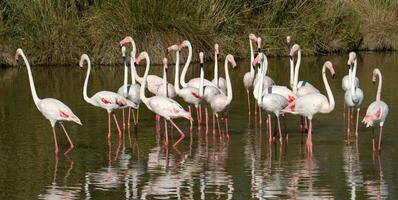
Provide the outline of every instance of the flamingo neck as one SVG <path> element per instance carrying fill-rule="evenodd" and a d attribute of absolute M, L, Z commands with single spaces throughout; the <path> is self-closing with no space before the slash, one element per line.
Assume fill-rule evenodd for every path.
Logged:
<path fill-rule="evenodd" d="M 350 84 L 351 88 L 351 95 L 355 96 L 355 88 L 356 90 L 355 85 L 356 74 L 357 68 L 357 59 L 355 58 L 353 70 L 351 74 Z"/>
<path fill-rule="evenodd" d="M 379 79 L 378 82 L 378 87 L 376 97 L 376 101 L 380 101 L 381 99 L 381 95 L 382 81 L 382 77 L 381 73 L 379 69 L 376 69 L 376 72 Z"/>
<path fill-rule="evenodd" d="M 329 103 L 327 110 L 324 111 L 327 113 L 328 113 L 332 111 L 333 110 L 335 106 L 335 102 L 333 94 L 331 90 L 330 86 L 326 77 L 326 65 L 324 65 L 322 71 L 322 76 L 325 87 L 327 92 Z"/>
<path fill-rule="evenodd" d="M 123 90 L 123 96 L 126 97 L 127 97 L 128 89 L 127 90 L 128 78 L 128 72 L 127 57 L 124 56 L 123 58 L 124 68 L 124 75 Z"/>
<path fill-rule="evenodd" d="M 293 90 L 294 86 L 294 63 L 293 59 L 289 58 L 290 66 L 290 86 Z"/>
<path fill-rule="evenodd" d="M 136 83 L 136 77 L 135 75 L 137 74 L 135 65 L 135 61 L 134 58 L 135 54 L 131 56 L 130 61 L 130 71 L 132 83 L 132 85 L 135 85 Z"/>
<path fill-rule="evenodd" d="M 167 91 L 168 93 L 167 86 L 167 73 L 166 68 L 163 68 L 163 91 L 166 97 L 168 97 Z"/>
<path fill-rule="evenodd" d="M 217 88 L 219 84 L 218 77 L 218 57 L 216 51 L 215 53 L 215 57 L 214 72 L 214 78 Z"/>
<path fill-rule="evenodd" d="M 85 101 L 89 103 L 93 103 L 91 98 L 88 97 L 87 92 L 88 83 L 91 71 L 91 63 L 88 57 L 83 58 L 86 60 L 88 67 L 87 73 L 86 76 L 84 83 L 83 90 L 83 96 Z"/>
<path fill-rule="evenodd" d="M 190 43 L 188 43 L 187 46 L 189 51 L 187 59 L 183 69 L 182 72 L 180 79 L 180 83 L 183 88 L 187 87 L 188 86 L 186 82 L 185 81 L 185 77 L 190 63 L 192 58 L 192 47 Z"/>
<path fill-rule="evenodd" d="M 228 60 L 226 56 L 225 60 L 225 64 L 224 66 L 225 70 L 225 74 L 227 83 L 227 104 L 231 104 L 230 103 L 232 100 L 233 95 L 232 90 L 231 80 L 230 79 L 228 65 Z"/>
<path fill-rule="evenodd" d="M 204 94 L 204 86 L 203 88 L 204 82 L 204 74 L 203 63 L 200 63 L 201 67 L 200 68 L 200 80 L 199 91 L 199 95 L 201 98 Z M 218 84 L 218 81 L 217 82 Z"/>
<path fill-rule="evenodd" d="M 140 90 L 140 97 L 142 101 L 148 108 L 150 108 L 149 103 L 148 105 L 149 101 L 148 99 L 145 95 L 145 90 L 147 82 L 147 77 L 149 72 L 150 66 L 150 60 L 147 54 L 145 52 L 144 56 L 146 61 L 146 67 L 142 83 L 140 84 L 142 84 Z"/>
<path fill-rule="evenodd" d="M 40 100 L 38 96 L 37 95 L 33 78 L 30 65 L 26 57 L 22 51 L 21 51 L 20 55 L 21 55 L 25 63 L 28 73 L 29 81 L 32 95 L 34 102 L 36 105 L 37 107 L 37 105 Z"/>
<path fill-rule="evenodd" d="M 178 49 L 176 52 L 176 59 L 175 68 L 175 72 L 174 87 L 177 94 L 181 93 L 180 92 L 180 88 L 178 80 L 179 78 L 179 53 L 180 53 Z"/>
<path fill-rule="evenodd" d="M 293 88 L 293 92 L 296 93 L 297 93 L 298 85 L 298 80 L 299 72 L 301 61 L 301 48 L 299 48 L 298 51 L 298 56 L 297 61 L 295 67 L 294 79 Z"/>
<path fill-rule="evenodd" d="M 259 87 L 257 100 L 259 105 L 261 104 L 262 100 L 262 95 L 264 79 L 262 78 L 258 81 Z M 264 60 L 261 63 L 261 77 L 264 77 L 265 75 L 266 68 L 268 67 L 268 64 L 266 56 L 264 56 Z"/>
<path fill-rule="evenodd" d="M 254 77 L 255 73 L 255 71 L 252 65 L 254 59 L 254 55 L 253 44 L 251 39 L 249 39 L 250 49 L 250 73 L 251 77 Z"/>

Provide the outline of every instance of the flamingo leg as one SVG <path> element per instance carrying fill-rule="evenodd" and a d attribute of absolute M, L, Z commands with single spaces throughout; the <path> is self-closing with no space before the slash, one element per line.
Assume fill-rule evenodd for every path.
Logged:
<path fill-rule="evenodd" d="M 346 108 L 346 104 L 344 102 L 343 113 L 343 120 L 345 120 L 345 114 Z"/>
<path fill-rule="evenodd" d="M 215 116 L 214 111 L 212 115 L 213 117 L 213 127 L 212 125 L 213 131 L 213 135 L 215 135 Z"/>
<path fill-rule="evenodd" d="M 197 106 L 195 106 L 196 108 L 197 122 L 198 124 L 196 125 L 200 126 L 200 120 L 199 107 Z"/>
<path fill-rule="evenodd" d="M 309 128 L 307 138 L 307 144 L 308 150 L 311 154 L 312 152 L 312 119 L 309 119 Z"/>
<path fill-rule="evenodd" d="M 191 120 L 190 125 L 190 132 L 192 132 L 193 127 L 193 123 Z M 192 113 L 191 106 L 188 106 L 189 112 L 192 117 Z"/>
<path fill-rule="evenodd" d="M 111 137 L 111 115 L 110 117 L 111 113 L 108 113 L 108 141 Z"/>
<path fill-rule="evenodd" d="M 114 121 L 117 127 L 119 136 L 119 138 L 120 140 L 122 136 L 122 132 L 118 123 L 115 113 L 113 113 L 113 115 Z"/>
<path fill-rule="evenodd" d="M 123 130 L 125 127 L 125 108 L 122 109 L 122 113 L 123 125 L 122 123 L 123 126 Z"/>
<path fill-rule="evenodd" d="M 136 119 L 135 124 L 136 125 L 138 125 L 139 117 L 139 108 L 137 108 L 136 112 L 136 116 L 135 121 Z"/>
<path fill-rule="evenodd" d="M 174 127 L 175 127 L 180 134 L 180 138 L 177 142 L 173 144 L 173 148 L 174 147 L 180 142 L 181 142 L 182 139 L 184 139 L 185 135 L 180 129 L 172 120 L 173 119 L 169 119 L 169 120 Z"/>
<path fill-rule="evenodd" d="M 360 108 L 357 108 L 356 124 L 356 130 L 355 128 L 356 137 L 358 137 L 358 124 L 359 120 Z"/>
<path fill-rule="evenodd" d="M 288 139 L 288 132 L 287 127 L 286 120 L 284 115 L 282 115 L 283 122 L 285 131 L 285 136 L 286 142 Z"/>
<path fill-rule="evenodd" d="M 209 119 L 208 114 L 208 110 L 206 106 L 205 110 L 205 114 L 206 120 L 205 118 L 206 122 L 206 136 L 208 133 L 208 123 Z"/>
<path fill-rule="evenodd" d="M 222 138 L 222 134 L 220 126 L 219 118 L 217 114 L 216 116 L 218 129 L 220 137 L 220 141 Z"/>
<path fill-rule="evenodd" d="M 273 138 L 274 140 L 276 138 L 277 132 L 277 121 L 279 121 L 275 118 L 277 118 L 275 115 L 274 125 Z"/>
<path fill-rule="evenodd" d="M 164 135 L 165 139 L 164 145 L 167 146 L 168 144 L 168 132 L 167 121 L 168 120 L 164 119 L 165 137 Z"/>
<path fill-rule="evenodd" d="M 350 134 L 350 108 L 346 109 L 348 110 L 347 113 L 347 133 L 349 137 Z"/>
<path fill-rule="evenodd" d="M 229 141 L 229 128 L 228 123 L 228 119 L 226 116 L 225 120 L 226 132 L 226 136 Z"/>
<path fill-rule="evenodd" d="M 55 129 L 55 126 L 52 127 L 53 131 L 53 137 L 55 148 L 55 152 L 54 150 L 56 156 L 57 155 L 58 155 L 59 150 L 57 140 Z"/>
<path fill-rule="evenodd" d="M 247 94 L 248 108 L 248 115 L 251 115 L 251 111 L 250 98 L 249 90 L 246 90 Z"/>
<path fill-rule="evenodd" d="M 74 145 L 65 128 L 63 124 L 61 122 L 60 124 L 65 134 L 66 135 L 70 145 L 69 149 L 65 152 L 66 155 L 68 152 L 74 148 Z"/>
<path fill-rule="evenodd" d="M 262 121 L 262 110 L 259 106 L 259 123 L 261 129 Z"/>
<path fill-rule="evenodd" d="M 382 134 L 383 126 L 380 126 L 379 138 L 378 145 L 378 150 L 381 151 L 381 146 L 382 142 L 381 144 L 382 137 Z"/>
<path fill-rule="evenodd" d="M 372 147 L 373 151 L 376 151 L 375 142 L 374 133 L 374 129 L 375 129 L 373 125 L 372 128 Z"/>
<path fill-rule="evenodd" d="M 268 125 L 269 129 L 268 130 L 269 138 L 269 142 L 272 142 L 272 127 L 271 120 L 271 116 L 272 115 L 268 114 L 268 118 L 267 122 L 268 120 Z"/>
<path fill-rule="evenodd" d="M 131 124 L 130 125 L 131 118 L 131 114 L 132 110 L 129 106 L 128 111 L 128 120 L 127 125 L 128 123 L 128 128 L 130 128 Z M 133 114 L 134 116 L 134 111 Z"/>
<path fill-rule="evenodd" d="M 279 115 L 276 116 L 277 120 L 279 133 L 279 140 L 281 144 L 282 142 L 282 135 L 280 121 Z"/>
<path fill-rule="evenodd" d="M 199 117 L 200 121 L 199 125 L 201 125 L 202 119 L 202 112 L 201 105 L 200 103 L 198 107 L 199 113 Z"/>

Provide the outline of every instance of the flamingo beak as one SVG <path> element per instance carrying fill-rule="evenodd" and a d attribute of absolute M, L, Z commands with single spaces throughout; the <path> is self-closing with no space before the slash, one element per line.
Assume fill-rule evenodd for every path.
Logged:
<path fill-rule="evenodd" d="M 193 122 L 193 118 L 192 115 L 189 115 L 185 118 L 187 119 L 191 122 Z"/>
<path fill-rule="evenodd" d="M 335 78 L 335 74 L 336 73 L 332 74 L 332 78 L 334 79 Z"/>

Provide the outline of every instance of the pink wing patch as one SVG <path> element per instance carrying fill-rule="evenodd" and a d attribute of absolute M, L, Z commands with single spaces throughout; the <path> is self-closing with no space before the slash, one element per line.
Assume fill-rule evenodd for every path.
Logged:
<path fill-rule="evenodd" d="M 60 117 L 65 118 L 69 118 L 70 116 L 69 115 L 62 111 L 60 111 Z"/>
<path fill-rule="evenodd" d="M 291 103 L 295 101 L 295 97 L 288 95 L 288 102 Z"/>
<path fill-rule="evenodd" d="M 120 106 L 124 106 L 127 104 L 123 101 L 118 99 L 118 98 L 114 99 L 116 100 L 116 104 L 118 104 Z"/>
<path fill-rule="evenodd" d="M 191 93 L 195 98 L 200 99 L 200 97 L 197 93 L 193 92 Z"/>
<path fill-rule="evenodd" d="M 181 110 L 175 109 L 173 109 L 174 113 L 178 114 L 180 111 Z"/>
<path fill-rule="evenodd" d="M 379 119 L 381 118 L 381 108 L 379 108 L 375 114 L 376 118 Z"/>
<path fill-rule="evenodd" d="M 100 98 L 103 103 L 105 104 L 109 104 L 112 103 L 108 100 L 104 98 Z"/>

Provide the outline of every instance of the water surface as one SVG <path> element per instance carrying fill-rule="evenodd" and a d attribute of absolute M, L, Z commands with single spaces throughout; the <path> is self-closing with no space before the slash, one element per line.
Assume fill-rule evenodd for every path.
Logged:
<path fill-rule="evenodd" d="M 35 107 L 31 95 L 25 66 L 0 69 L 0 181 L 0 199 L 166 199 L 257 199 L 304 198 L 369 199 L 397 198 L 398 187 L 394 183 L 398 175 L 395 171 L 398 167 L 396 152 L 398 140 L 395 131 L 397 119 L 398 85 L 397 73 L 398 53 L 359 53 L 357 77 L 365 94 L 362 111 L 375 99 L 376 87 L 371 81 L 371 74 L 374 67 L 379 67 L 383 74 L 383 84 L 382 99 L 390 105 L 390 112 L 384 129 L 382 154 L 373 155 L 371 148 L 371 130 L 360 125 L 360 137 L 357 142 L 354 136 L 345 136 L 342 114 L 343 106 L 343 93 L 341 87 L 341 79 L 347 72 L 347 55 L 334 55 L 319 57 L 304 57 L 300 73 L 300 80 L 307 80 L 325 92 L 321 76 L 321 66 L 325 60 L 333 61 L 337 73 L 335 79 L 330 81 L 336 101 L 336 108 L 332 113 L 314 116 L 313 156 L 307 155 L 303 141 L 307 137 L 298 131 L 298 117 L 288 115 L 289 144 L 268 143 L 264 125 L 260 128 L 253 123 L 249 124 L 246 95 L 242 82 L 243 75 L 249 68 L 248 60 L 239 62 L 238 69 L 231 72 L 234 96 L 228 112 L 231 134 L 230 141 L 213 136 L 212 131 L 207 135 L 195 127 L 193 133 L 189 133 L 189 123 L 184 120 L 176 120 L 187 134 L 183 142 L 175 148 L 162 146 L 163 130 L 159 136 L 155 128 L 154 115 L 142 106 L 139 126 L 124 131 L 123 140 L 119 142 L 114 128 L 111 143 L 107 141 L 107 117 L 105 111 L 87 104 L 82 98 L 82 88 L 86 70 L 75 66 L 34 67 L 32 71 L 39 97 L 52 97 L 64 101 L 80 118 L 85 126 L 65 123 L 76 147 L 67 157 L 62 154 L 54 158 L 51 127 L 49 123 Z M 123 70 L 121 66 L 94 66 L 89 83 L 89 96 L 100 90 L 117 90 L 122 84 Z M 270 58 L 269 76 L 281 85 L 288 85 L 288 58 Z M 69 147 L 61 128 L 57 126 L 58 140 L 62 153 Z M 198 68 L 195 64 L 189 72 L 190 77 L 198 76 Z M 212 63 L 207 63 L 206 76 L 212 77 Z M 154 66 L 151 71 L 156 74 L 161 74 L 161 66 Z M 174 131 L 172 142 L 178 138 L 178 133 Z M 173 77 L 173 66 L 168 77 Z M 145 69 L 139 67 L 140 74 Z M 119 120 L 122 113 L 118 112 Z M 222 75 L 224 70 L 220 67 Z"/>

